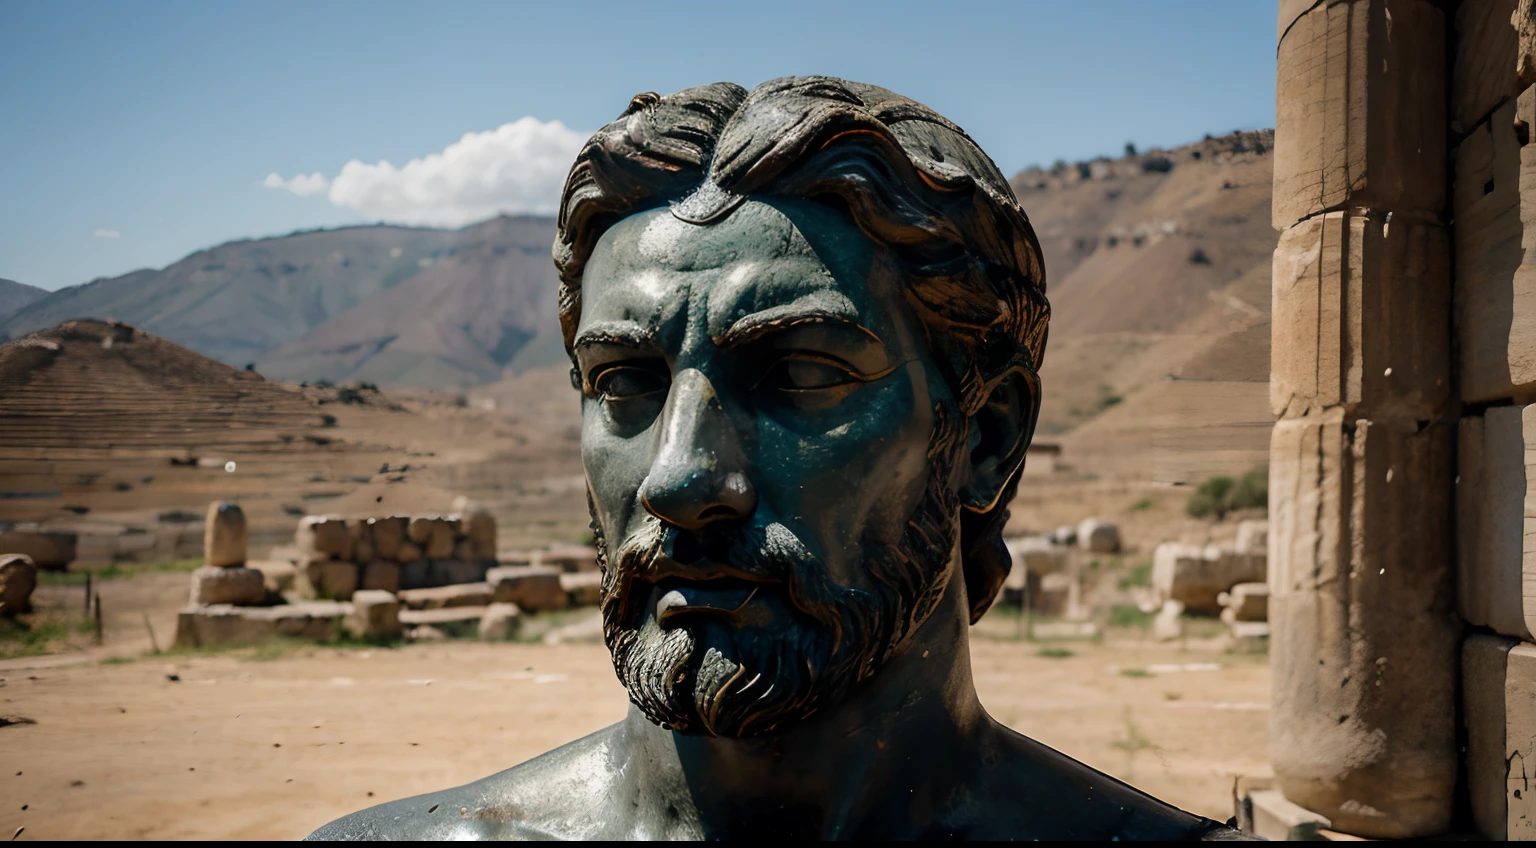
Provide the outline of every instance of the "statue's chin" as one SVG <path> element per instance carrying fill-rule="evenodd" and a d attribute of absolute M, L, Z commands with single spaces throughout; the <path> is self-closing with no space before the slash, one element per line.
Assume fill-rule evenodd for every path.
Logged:
<path fill-rule="evenodd" d="M 711 622 L 662 630 L 649 618 L 638 629 L 616 633 L 609 643 L 616 669 L 632 700 L 655 724 L 681 733 L 720 737 L 749 737 L 777 733 L 840 701 L 854 682 L 854 656 L 865 656 L 866 646 L 846 645 L 838 652 L 849 657 L 830 657 L 831 635 L 811 626 L 740 630 Z"/>

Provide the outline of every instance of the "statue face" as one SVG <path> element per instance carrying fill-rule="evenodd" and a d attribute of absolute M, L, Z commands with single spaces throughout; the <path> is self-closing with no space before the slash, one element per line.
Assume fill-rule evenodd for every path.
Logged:
<path fill-rule="evenodd" d="M 606 642 L 632 699 L 656 722 L 680 731 L 735 736 L 765 733 L 831 705 L 874 671 L 936 604 L 948 580 L 958 514 L 951 478 L 963 440 L 954 437 L 954 403 L 903 295 L 899 262 L 837 212 L 805 200 L 747 201 L 726 218 L 710 225 L 685 224 L 663 208 L 632 215 L 604 233 L 585 269 L 575 351 L 584 393 L 582 451 L 605 570 L 603 609 Z"/>

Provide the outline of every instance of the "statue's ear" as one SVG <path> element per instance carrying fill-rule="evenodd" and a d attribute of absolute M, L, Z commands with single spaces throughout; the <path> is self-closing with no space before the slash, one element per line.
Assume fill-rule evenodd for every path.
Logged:
<path fill-rule="evenodd" d="M 969 435 L 971 472 L 969 480 L 960 493 L 963 506 L 974 512 L 986 513 L 994 507 L 1009 482 L 1022 468 L 1033 433 L 1039 409 L 1038 380 L 1026 369 L 1014 368 L 994 382 L 984 402 L 971 418 Z"/>

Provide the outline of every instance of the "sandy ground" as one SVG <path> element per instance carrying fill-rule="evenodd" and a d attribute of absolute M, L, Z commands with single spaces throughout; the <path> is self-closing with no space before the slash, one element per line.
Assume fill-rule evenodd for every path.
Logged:
<path fill-rule="evenodd" d="M 463 783 L 505 768 L 619 719 L 627 704 L 601 645 L 439 643 L 390 649 L 299 648 L 269 660 L 270 652 L 150 656 L 103 662 L 139 646 L 130 635 L 114 642 L 109 628 L 108 646 L 80 653 L 0 661 L 0 715 L 36 721 L 0 727 L 1 828 L 24 839 L 298 838 L 335 817 L 375 803 Z M 1060 643 L 1072 656 L 1041 657 L 1042 644 L 978 636 L 972 646 L 978 689 L 988 710 L 1006 724 L 1194 812 L 1225 820 L 1231 813 L 1232 776 L 1269 774 L 1263 757 L 1269 677 L 1264 658 L 1122 641 Z"/>

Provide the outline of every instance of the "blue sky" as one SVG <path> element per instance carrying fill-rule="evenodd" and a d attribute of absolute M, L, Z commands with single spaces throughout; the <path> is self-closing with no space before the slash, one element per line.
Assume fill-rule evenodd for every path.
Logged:
<path fill-rule="evenodd" d="M 0 276 L 52 289 L 139 268 L 164 266 L 198 249 L 234 239 L 385 219 L 457 224 L 495 208 L 547 207 L 551 170 L 570 142 L 617 116 L 634 93 L 728 79 L 748 86 L 781 75 L 822 73 L 875 83 L 927 103 L 968 130 L 1008 174 L 1034 163 L 1118 153 L 1128 140 L 1144 147 L 1183 143 L 1211 133 L 1273 125 L 1275 4 L 1269 0 L 1084 0 L 981 2 L 592 2 L 114 2 L 0 0 Z M 498 157 L 515 159 L 496 185 L 477 190 L 475 180 Z M 457 180 L 470 182 L 412 207 L 423 188 Z M 290 179 L 318 173 L 307 190 Z"/>

